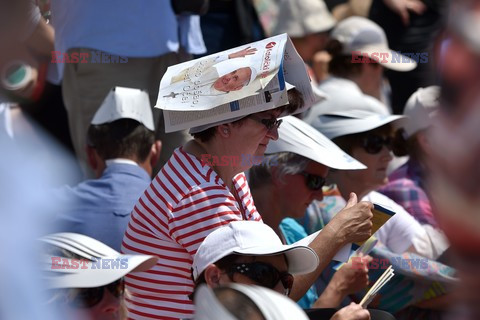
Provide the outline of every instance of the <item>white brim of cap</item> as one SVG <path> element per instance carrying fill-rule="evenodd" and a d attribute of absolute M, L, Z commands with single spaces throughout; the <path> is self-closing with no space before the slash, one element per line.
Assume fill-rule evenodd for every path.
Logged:
<path fill-rule="evenodd" d="M 356 118 L 350 117 L 348 112 L 331 113 L 319 116 L 312 121 L 311 125 L 330 139 L 333 139 L 337 137 L 369 131 L 387 124 L 395 122 L 394 125 L 396 128 L 402 126 L 406 117 L 401 115 L 381 115 L 377 114 L 364 118 Z M 354 113 L 353 109 L 350 113 Z"/>
<path fill-rule="evenodd" d="M 413 70 L 417 67 L 417 63 L 412 59 L 408 57 L 398 53 L 391 49 L 387 47 L 381 46 L 367 46 L 369 47 L 364 47 L 353 50 L 347 54 L 352 54 L 352 61 L 353 59 L 353 52 L 358 52 L 359 50 L 360 54 L 367 53 L 370 58 L 375 53 L 379 63 L 386 68 L 395 71 L 403 72 L 407 72 Z M 384 58 L 379 54 L 386 53 L 388 55 L 383 55 Z M 359 63 L 363 63 L 360 60 Z"/>
<path fill-rule="evenodd" d="M 219 302 L 214 293 L 212 289 L 205 284 L 201 284 L 195 292 L 195 298 L 194 296 L 195 306 L 195 320 L 211 320 L 215 319 L 230 320 L 237 320 L 237 318 L 230 314 L 226 308 Z"/>
<path fill-rule="evenodd" d="M 230 287 L 241 292 L 247 296 L 253 301 L 256 302 L 257 306 L 266 320 L 308 320 L 308 316 L 304 312 L 294 301 L 283 295 L 275 291 L 263 287 L 250 285 L 244 285 L 236 283 L 231 283 Z"/>
<path fill-rule="evenodd" d="M 278 130 L 279 138 L 275 141 L 270 141 L 264 154 L 272 154 L 284 152 L 289 152 L 294 153 L 331 168 L 343 170 L 349 170 L 366 169 L 367 167 L 343 151 L 338 146 L 317 130 L 303 121 L 292 116 L 283 117 L 283 121 Z"/>
<path fill-rule="evenodd" d="M 52 264 L 51 260 L 46 262 L 47 266 L 43 270 L 48 274 L 45 274 L 46 285 L 50 288 L 90 288 L 103 286 L 116 281 L 131 272 L 136 272 L 147 271 L 155 265 L 158 259 L 154 256 L 140 255 L 119 255 L 121 256 L 102 257 L 102 260 L 107 259 L 125 259 L 124 263 L 125 268 L 121 269 L 120 262 L 118 268 L 107 268 L 93 269 L 90 262 L 87 269 L 82 269 L 80 265 L 77 269 L 52 269 Z"/>
<path fill-rule="evenodd" d="M 285 254 L 288 261 L 288 272 L 292 274 L 306 274 L 315 271 L 319 263 L 319 259 L 315 252 L 310 247 L 299 245 L 292 245 L 270 246 L 264 245 L 264 246 L 248 248 L 234 251 L 233 253 L 243 255 L 266 256 Z"/>

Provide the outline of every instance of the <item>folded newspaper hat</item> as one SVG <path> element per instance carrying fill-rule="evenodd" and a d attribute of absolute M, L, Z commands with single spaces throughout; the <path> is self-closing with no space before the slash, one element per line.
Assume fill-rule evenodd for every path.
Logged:
<path fill-rule="evenodd" d="M 44 278 L 49 288 L 90 288 L 103 286 L 116 281 L 131 272 L 136 272 L 145 271 L 153 267 L 159 258 L 147 255 L 125 255 L 120 253 L 99 241 L 90 237 L 84 235 L 73 233 L 58 233 L 45 236 L 39 239 L 45 246 L 44 248 L 42 269 L 44 272 Z M 67 251 L 79 257 L 78 259 L 62 256 L 62 251 Z M 79 259 L 85 259 L 89 263 L 79 264 Z"/>
<path fill-rule="evenodd" d="M 432 86 L 424 88 L 419 88 L 407 101 L 403 114 L 408 117 L 404 127 L 407 137 L 410 137 L 421 130 L 429 127 L 432 123 L 432 117 L 435 115 L 439 108 L 440 87 L 436 86 Z"/>
<path fill-rule="evenodd" d="M 330 139 L 351 134 L 359 133 L 369 131 L 387 124 L 395 122 L 395 126 L 401 126 L 405 117 L 401 115 L 383 115 L 365 110 L 348 110 L 350 111 L 334 112 L 327 114 L 320 115 L 311 119 L 310 125 L 311 125 Z"/>
<path fill-rule="evenodd" d="M 249 68 L 251 71 L 249 82 L 244 85 L 247 85 L 253 81 L 257 75 L 257 71 L 255 67 L 251 67 L 251 63 L 250 59 L 241 57 L 239 58 L 228 59 L 218 63 L 214 65 L 215 69 L 216 69 L 219 76 L 220 77 L 239 69 L 244 68 Z"/>
<path fill-rule="evenodd" d="M 200 126 L 194 127 L 189 129 L 189 133 L 192 134 L 204 131 L 205 130 L 222 124 L 229 123 L 239 120 L 248 116 L 240 116 L 207 124 Z M 312 91 L 317 102 L 323 101 L 327 98 L 326 94 L 321 90 L 312 85 Z M 291 89 L 295 88 L 295 86 L 285 81 L 287 91 Z M 305 110 L 309 108 L 304 106 L 303 108 L 297 110 L 292 114 L 297 114 L 305 111 Z M 282 117 L 288 114 L 285 112 L 279 116 Z"/>
<path fill-rule="evenodd" d="M 330 140 L 317 130 L 303 121 L 293 116 L 282 117 L 282 125 L 278 128 L 279 138 L 275 141 L 270 141 L 264 154 L 271 154 L 283 152 L 291 152 L 302 156 L 331 168 L 348 170 L 361 169 L 366 169 L 367 167 L 356 160 L 342 150 Z"/>
<path fill-rule="evenodd" d="M 95 114 L 91 122 L 94 125 L 99 125 L 112 122 L 121 119 L 132 119 L 138 121 L 151 131 L 155 131 L 155 128 L 148 93 L 139 89 L 120 87 L 114 87 L 108 94 Z"/>
<path fill-rule="evenodd" d="M 388 42 L 384 30 L 376 23 L 366 18 L 355 16 L 346 19 L 338 23 L 331 33 L 331 38 L 337 40 L 342 43 L 343 47 L 342 53 L 346 55 L 352 55 L 356 52 L 362 54 L 367 54 L 371 58 L 376 56 L 380 64 L 385 67 L 395 71 L 410 71 L 416 68 L 417 64 L 414 60 L 398 53 L 389 48 Z"/>
<path fill-rule="evenodd" d="M 279 7 L 280 6 L 276 24 L 273 29 L 273 34 L 287 33 L 290 37 L 303 37 L 308 35 L 327 31 L 334 27 L 336 20 L 329 11 L 324 1 L 322 0 L 289 0 L 287 1 L 280 1 Z"/>
<path fill-rule="evenodd" d="M 247 296 L 252 303 L 256 305 L 265 320 L 307 320 L 309 319 L 302 309 L 292 300 L 285 296 L 270 289 L 254 285 L 248 285 L 236 283 L 232 283 L 223 287 L 243 295 Z M 227 307 L 223 304 L 221 295 L 217 296 L 215 291 L 221 289 L 212 289 L 204 284 L 198 288 L 195 294 L 195 320 L 236 320 L 237 318 L 228 311 Z M 248 307 L 239 305 L 240 309 Z M 234 299 L 240 303 L 241 299 Z"/>
<path fill-rule="evenodd" d="M 261 222 L 253 221 L 235 221 L 216 229 L 206 237 L 198 249 L 193 260 L 192 271 L 195 281 L 209 265 L 213 264 L 222 258 L 231 254 L 250 255 L 257 256 L 285 254 L 288 264 L 288 271 L 293 274 L 304 274 L 314 271 L 318 265 L 319 259 L 316 253 L 309 247 L 302 245 L 284 245 L 273 229 Z"/>

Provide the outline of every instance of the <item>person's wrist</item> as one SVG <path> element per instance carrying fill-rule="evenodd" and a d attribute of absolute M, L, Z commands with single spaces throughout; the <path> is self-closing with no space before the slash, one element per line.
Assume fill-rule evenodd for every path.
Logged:
<path fill-rule="evenodd" d="M 342 246 L 350 242 L 348 240 L 348 235 L 339 220 L 334 219 L 329 223 L 327 224 L 325 228 L 328 233 L 330 234 L 332 239 L 336 245 Z"/>

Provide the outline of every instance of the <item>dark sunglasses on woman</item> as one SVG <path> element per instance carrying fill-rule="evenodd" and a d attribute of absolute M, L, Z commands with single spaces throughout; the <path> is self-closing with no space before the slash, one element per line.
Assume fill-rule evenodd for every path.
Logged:
<path fill-rule="evenodd" d="M 388 150 L 392 150 L 392 144 L 393 140 L 390 136 L 384 137 L 379 135 L 371 134 L 369 135 L 368 135 L 362 139 L 362 146 L 367 153 L 372 154 L 377 154 L 382 150 L 383 146 L 387 147 Z"/>
<path fill-rule="evenodd" d="M 306 185 L 310 190 L 315 191 L 321 190 L 324 185 L 325 185 L 326 181 L 324 177 L 305 172 L 300 172 L 299 174 L 304 176 Z"/>
<path fill-rule="evenodd" d="M 285 295 L 288 296 L 292 288 L 293 284 L 294 276 L 287 272 L 281 272 L 270 264 L 259 262 L 253 262 L 251 263 L 241 263 L 233 264 L 227 271 L 228 276 L 233 280 L 233 273 L 239 273 L 244 275 L 254 281 L 259 285 L 270 289 L 274 289 L 281 280 L 283 286 L 285 290 Z"/>
<path fill-rule="evenodd" d="M 284 121 L 281 119 L 272 118 L 268 119 L 263 119 L 253 115 L 250 115 L 249 118 L 251 118 L 253 120 L 263 124 L 267 129 L 267 130 L 271 130 L 274 128 L 278 129 L 281 124 Z"/>
<path fill-rule="evenodd" d="M 122 297 L 124 293 L 124 282 L 123 278 L 105 286 L 92 288 L 83 288 L 69 289 L 72 293 L 70 297 L 69 304 L 77 308 L 89 308 L 93 307 L 102 301 L 104 294 L 105 290 L 107 290 L 114 296 L 118 298 Z"/>

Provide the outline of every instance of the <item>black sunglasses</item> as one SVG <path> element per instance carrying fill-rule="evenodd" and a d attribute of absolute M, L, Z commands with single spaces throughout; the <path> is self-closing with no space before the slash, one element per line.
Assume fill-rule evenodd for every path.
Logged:
<path fill-rule="evenodd" d="M 271 130 L 274 128 L 278 129 L 281 124 L 284 121 L 281 119 L 272 118 L 268 119 L 263 119 L 252 115 L 248 117 L 251 118 L 253 120 L 263 124 L 267 129 L 267 130 Z"/>
<path fill-rule="evenodd" d="M 69 302 L 70 305 L 77 308 L 89 308 L 93 307 L 102 301 L 105 289 L 107 289 L 114 296 L 118 298 L 122 297 L 124 293 L 124 288 L 125 284 L 123 278 L 105 286 L 92 288 L 80 288 L 72 289 L 72 296 Z"/>
<path fill-rule="evenodd" d="M 267 288 L 274 289 L 277 284 L 281 281 L 283 286 L 285 290 L 285 295 L 288 296 L 292 288 L 294 279 L 293 275 L 287 272 L 281 272 L 270 264 L 259 262 L 254 262 L 250 263 L 243 263 L 233 264 L 227 271 L 228 276 L 233 280 L 233 273 L 239 273 L 246 276 L 257 283 L 259 285 Z"/>
<path fill-rule="evenodd" d="M 300 172 L 299 174 L 304 176 L 307 187 L 311 190 L 316 191 L 321 190 L 324 185 L 325 185 L 326 181 L 324 177 L 305 172 Z"/>
<path fill-rule="evenodd" d="M 377 154 L 382 150 L 383 146 L 387 147 L 390 150 L 392 150 L 392 146 L 393 140 L 391 137 L 387 136 L 388 137 L 384 137 L 377 135 L 371 134 L 365 137 L 364 137 L 362 141 L 362 145 L 365 151 L 370 154 Z"/>

